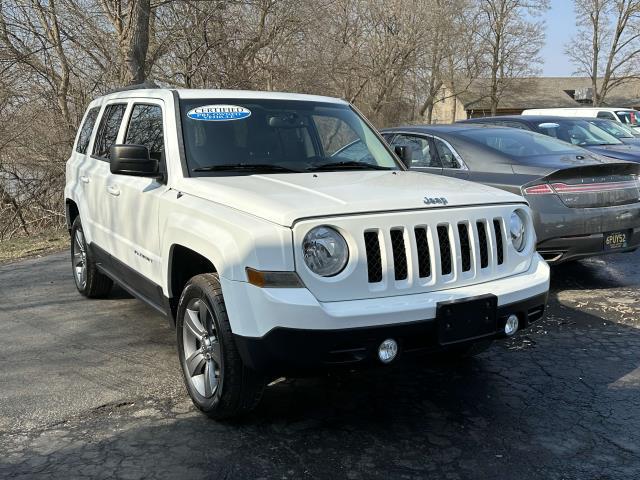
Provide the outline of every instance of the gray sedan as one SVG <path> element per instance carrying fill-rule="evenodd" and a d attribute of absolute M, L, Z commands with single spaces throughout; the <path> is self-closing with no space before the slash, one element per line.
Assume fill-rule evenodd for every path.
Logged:
<path fill-rule="evenodd" d="M 443 126 L 418 126 L 387 129 L 381 132 L 411 169 L 475 181 L 523 195 L 534 210 L 539 253 L 551 264 L 584 257 L 609 253 L 634 251 L 640 244 L 640 164 L 606 158 L 583 149 L 538 133 L 511 128 L 476 126 L 469 123 Z"/>

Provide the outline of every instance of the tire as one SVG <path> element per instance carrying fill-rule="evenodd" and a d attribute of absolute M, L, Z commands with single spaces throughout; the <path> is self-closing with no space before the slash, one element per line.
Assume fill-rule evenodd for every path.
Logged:
<path fill-rule="evenodd" d="M 251 411 L 258 405 L 265 387 L 265 380 L 261 375 L 245 366 L 235 345 L 219 280 L 217 274 L 201 274 L 192 278 L 184 288 L 178 306 L 176 322 L 178 353 L 187 390 L 195 406 L 209 417 L 218 420 L 240 416 Z"/>
<path fill-rule="evenodd" d="M 98 270 L 94 259 L 87 245 L 79 215 L 73 222 L 71 230 L 71 245 L 70 249 L 71 253 L 72 270 L 76 286 L 79 292 L 86 297 L 91 298 L 102 298 L 107 296 L 112 288 L 113 282 L 110 278 Z"/>

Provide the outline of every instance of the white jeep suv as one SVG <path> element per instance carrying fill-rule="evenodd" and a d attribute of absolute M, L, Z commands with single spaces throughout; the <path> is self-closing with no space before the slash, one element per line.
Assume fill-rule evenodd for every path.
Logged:
<path fill-rule="evenodd" d="M 457 355 L 476 354 L 498 336 L 509 335 L 543 316 L 549 284 L 549 267 L 535 251 L 535 237 L 530 210 L 521 197 L 492 188 L 455 179 L 407 171 L 371 125 L 349 103 L 333 98 L 294 94 L 215 90 L 128 89 L 98 98 L 89 105 L 67 164 L 65 196 L 74 277 L 79 292 L 88 297 L 106 296 L 114 281 L 168 318 L 176 328 L 178 352 L 187 389 L 197 408 L 217 419 L 244 413 L 257 405 L 267 379 L 344 365 L 389 364 L 412 352 L 452 352 Z"/>

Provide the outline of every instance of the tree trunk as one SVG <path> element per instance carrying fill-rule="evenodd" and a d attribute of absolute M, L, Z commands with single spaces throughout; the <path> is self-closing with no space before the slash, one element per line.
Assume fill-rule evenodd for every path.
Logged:
<path fill-rule="evenodd" d="M 432 101 L 428 106 L 427 109 L 427 123 L 430 124 L 432 123 L 433 119 L 433 113 L 434 105 Z"/>
<path fill-rule="evenodd" d="M 131 0 L 129 24 L 124 41 L 123 52 L 124 64 L 122 84 L 129 85 L 143 83 L 146 78 L 146 59 L 149 43 L 150 0 Z"/>
<path fill-rule="evenodd" d="M 593 57 L 592 59 L 591 76 L 593 100 L 592 102 L 593 106 L 598 107 L 600 103 L 600 96 L 598 90 L 598 84 L 597 80 L 598 74 L 599 41 L 600 25 L 599 26 L 600 11 L 600 5 L 596 3 L 596 7 L 590 16 L 593 27 L 592 51 Z"/>

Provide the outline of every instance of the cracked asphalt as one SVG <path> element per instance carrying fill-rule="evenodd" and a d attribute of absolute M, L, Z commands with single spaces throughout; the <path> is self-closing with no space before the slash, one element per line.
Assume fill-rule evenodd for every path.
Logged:
<path fill-rule="evenodd" d="M 259 408 L 243 421 L 223 423 L 211 421 L 194 410 L 183 387 L 175 351 L 174 335 L 165 320 L 118 289 L 106 300 L 85 300 L 76 294 L 66 253 L 0 266 L 0 478 L 211 478 L 486 479 L 639 479 L 640 467 L 640 252 L 562 265 L 554 269 L 548 317 L 512 340 L 503 340 L 475 359 L 457 364 L 423 360 L 396 368 L 283 381 L 268 388 Z"/>

